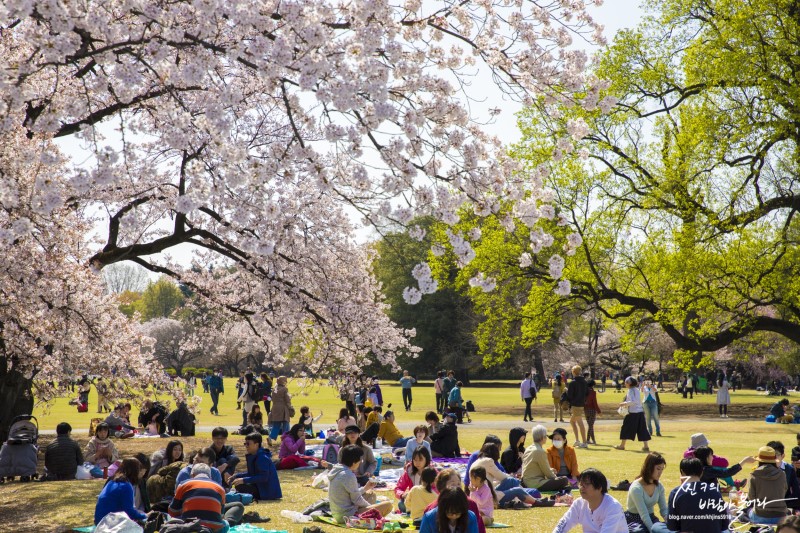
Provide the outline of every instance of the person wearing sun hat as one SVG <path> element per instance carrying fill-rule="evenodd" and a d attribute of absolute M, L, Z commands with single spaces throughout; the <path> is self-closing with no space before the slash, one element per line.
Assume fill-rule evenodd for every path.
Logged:
<path fill-rule="evenodd" d="M 691 436 L 690 446 L 684 453 L 683 458 L 689 458 L 694 457 L 694 451 L 701 446 L 709 446 L 710 442 L 703 433 L 696 433 Z M 730 463 L 726 458 L 719 456 L 713 455 L 711 466 L 723 468 L 727 468 Z"/>
<path fill-rule="evenodd" d="M 758 463 L 758 467 L 751 474 L 748 487 L 748 500 L 756 503 L 748 515 L 752 523 L 757 524 L 776 525 L 788 514 L 787 504 L 784 500 L 787 489 L 786 477 L 777 464 L 776 452 L 771 446 L 761 446 L 755 458 Z"/>

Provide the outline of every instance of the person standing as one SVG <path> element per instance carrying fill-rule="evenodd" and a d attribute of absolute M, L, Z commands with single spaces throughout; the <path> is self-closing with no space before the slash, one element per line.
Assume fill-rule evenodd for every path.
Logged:
<path fill-rule="evenodd" d="M 587 448 L 586 437 L 586 431 L 583 418 L 587 393 L 588 389 L 585 379 L 582 374 L 582 369 L 578 364 L 572 367 L 573 378 L 567 388 L 567 400 L 569 401 L 571 408 L 570 424 L 575 435 L 575 442 L 574 447 L 579 448 Z M 580 435 L 581 441 L 577 440 Z"/>
<path fill-rule="evenodd" d="M 404 405 L 406 411 L 410 411 L 412 403 L 412 392 L 411 388 L 414 383 L 416 383 L 416 378 L 411 377 L 408 370 L 404 370 L 403 376 L 399 381 L 402 391 L 402 396 Z"/>
<path fill-rule="evenodd" d="M 448 406 L 450 392 L 456 385 L 457 381 L 455 378 L 454 371 L 450 369 L 447 373 L 447 377 L 443 378 L 443 387 L 444 403 L 442 415 Z"/>
<path fill-rule="evenodd" d="M 587 383 L 587 398 L 585 406 L 585 414 L 588 428 L 587 431 L 587 443 L 596 444 L 596 438 L 594 432 L 594 425 L 598 414 L 602 414 L 597 399 L 597 394 L 594 389 L 595 381 L 590 379 Z"/>
<path fill-rule="evenodd" d="M 721 418 L 728 418 L 728 407 L 731 403 L 729 388 L 729 384 L 724 375 L 718 382 L 718 388 L 716 396 L 716 402 L 718 406 L 719 412 Z"/>
<path fill-rule="evenodd" d="M 532 401 L 536 398 L 537 392 L 536 386 L 531 376 L 531 372 L 526 372 L 524 380 L 520 383 L 520 395 L 525 404 L 524 421 L 533 421 L 531 406 Z"/>
<path fill-rule="evenodd" d="M 621 443 L 613 448 L 624 451 L 627 440 L 633 440 L 637 438 L 644 443 L 642 451 L 650 452 L 648 444 L 651 434 L 647 431 L 641 398 L 641 393 L 638 387 L 638 383 L 634 377 L 630 376 L 625 379 L 625 384 L 628 388 L 624 402 L 619 403 L 620 407 L 627 407 L 628 412 L 625 416 L 620 432 Z"/>
<path fill-rule="evenodd" d="M 288 391 L 286 376 L 279 376 L 276 381 L 277 384 L 272 395 L 273 406 L 268 418 L 268 422 L 272 426 L 268 441 L 270 445 L 279 436 L 289 430 L 290 422 L 294 409 L 291 404 L 291 397 Z"/>
<path fill-rule="evenodd" d="M 448 407 L 455 412 L 458 418 L 458 423 L 463 423 L 464 402 L 461 391 L 463 383 L 459 380 L 454 387 L 450 391 L 448 397 Z"/>
<path fill-rule="evenodd" d="M 554 423 L 559 421 L 564 422 L 563 417 L 563 411 L 561 405 L 561 401 L 562 395 L 566 392 L 566 388 L 563 383 L 561 374 L 556 374 L 553 380 L 552 396 L 554 407 Z"/>
<path fill-rule="evenodd" d="M 436 401 L 436 412 L 439 414 L 443 414 L 445 404 L 443 387 L 444 375 L 445 375 L 443 371 L 438 371 L 437 376 L 434 382 L 434 386 Z"/>
<path fill-rule="evenodd" d="M 208 373 L 204 370 L 200 375 L 200 380 L 203 390 L 204 393 L 209 393 L 208 380 Z"/>
<path fill-rule="evenodd" d="M 244 380 L 237 400 L 242 406 L 242 427 L 247 426 L 247 417 L 258 399 L 257 396 L 257 383 L 252 372 L 247 372 L 244 377 Z"/>
<path fill-rule="evenodd" d="M 602 373 L 601 380 L 601 390 L 600 392 L 604 393 L 606 389 L 606 382 L 608 378 L 608 372 L 607 370 Z"/>
<path fill-rule="evenodd" d="M 271 408 L 271 396 L 272 392 L 273 384 L 274 373 L 270 372 L 269 374 L 265 373 L 261 373 L 260 377 L 261 379 L 261 386 L 262 398 L 261 398 L 264 402 L 265 412 L 269 415 Z"/>
<path fill-rule="evenodd" d="M 657 387 L 649 380 L 645 380 L 642 384 L 640 392 L 643 400 L 643 405 L 648 431 L 653 436 L 653 422 L 655 422 L 656 436 L 661 436 L 660 430 L 659 407 L 660 402 L 659 400 Z"/>
<path fill-rule="evenodd" d="M 224 393 L 224 384 L 222 374 L 222 370 L 218 370 L 216 374 L 212 374 L 208 379 L 208 386 L 212 401 L 211 414 L 219 415 L 218 408 L 219 395 Z"/>

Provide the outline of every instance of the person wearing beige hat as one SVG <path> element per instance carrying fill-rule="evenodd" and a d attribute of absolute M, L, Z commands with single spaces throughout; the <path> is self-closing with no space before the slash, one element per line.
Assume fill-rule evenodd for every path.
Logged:
<path fill-rule="evenodd" d="M 749 514 L 750 522 L 757 524 L 776 525 L 788 514 L 785 496 L 787 489 L 786 477 L 777 464 L 777 458 L 775 450 L 768 446 L 761 446 L 758 451 L 756 458 L 758 466 L 751 474 L 748 486 L 748 500 L 753 501 L 755 505 Z"/>

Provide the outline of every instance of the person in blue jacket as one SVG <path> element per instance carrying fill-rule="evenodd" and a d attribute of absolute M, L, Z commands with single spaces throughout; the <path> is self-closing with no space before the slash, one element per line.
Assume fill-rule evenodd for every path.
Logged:
<path fill-rule="evenodd" d="M 139 484 L 140 477 L 144 475 L 146 471 L 140 462 L 134 458 L 126 458 L 122 462 L 115 476 L 106 483 L 98 498 L 95 510 L 94 523 L 98 524 L 106 515 L 116 512 L 125 512 L 129 518 L 142 524 L 146 520 L 148 515 L 137 510 L 134 504 L 134 487 Z"/>
<path fill-rule="evenodd" d="M 240 472 L 230 478 L 231 485 L 237 492 L 252 494 L 256 500 L 275 500 L 283 498 L 276 468 L 271 458 L 271 453 L 262 447 L 262 435 L 254 432 L 245 436 L 245 441 L 247 472 Z"/>
<path fill-rule="evenodd" d="M 208 386 L 213 404 L 210 411 L 213 414 L 219 415 L 218 408 L 219 393 L 224 394 L 224 384 L 221 369 L 215 374 L 213 374 L 208 377 Z"/>
<path fill-rule="evenodd" d="M 477 518 L 473 512 L 469 510 L 467 496 L 461 488 L 447 488 L 439 494 L 437 507 L 425 513 L 420 526 L 420 533 L 478 533 L 478 527 Z"/>

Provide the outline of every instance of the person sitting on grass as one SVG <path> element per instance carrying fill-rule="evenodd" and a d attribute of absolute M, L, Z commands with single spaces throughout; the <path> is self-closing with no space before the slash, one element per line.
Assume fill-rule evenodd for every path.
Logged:
<path fill-rule="evenodd" d="M 349 410 L 345 407 L 340 409 L 339 416 L 337 420 L 337 434 L 341 436 L 345 436 L 346 429 L 348 426 L 357 425 L 357 419 L 350 415 Z"/>
<path fill-rule="evenodd" d="M 343 447 L 349 444 L 358 446 L 362 449 L 363 453 L 362 459 L 356 472 L 356 476 L 359 486 L 364 486 L 374 474 L 377 467 L 377 462 L 375 458 L 371 447 L 367 446 L 362 440 L 360 435 L 358 426 L 352 425 L 345 428 L 345 437 L 342 443 Z M 338 454 L 338 462 L 341 463 L 342 453 L 341 447 Z"/>
<path fill-rule="evenodd" d="M 192 479 L 193 466 L 200 464 L 208 465 L 210 470 L 208 476 L 211 480 L 225 490 L 220 472 L 216 467 L 212 466 L 216 458 L 213 449 L 209 448 L 205 448 L 192 453 L 189 458 L 191 463 L 180 471 L 176 480 L 176 494 L 179 487 Z M 222 509 L 222 514 L 226 521 L 231 525 L 238 525 L 242 520 L 245 511 L 243 503 L 238 501 L 224 503 Z"/>
<path fill-rule="evenodd" d="M 407 512 L 406 506 L 404 500 L 412 488 L 420 483 L 422 470 L 430 466 L 431 460 L 430 454 L 426 448 L 417 448 L 413 454 L 410 461 L 406 465 L 403 472 L 396 485 L 394 492 L 398 500 L 398 507 L 402 513 Z"/>
<path fill-rule="evenodd" d="M 540 424 L 533 428 L 532 433 L 533 442 L 525 451 L 523 456 L 522 473 L 523 484 L 529 488 L 533 488 L 543 491 L 558 491 L 570 487 L 569 477 L 563 476 L 558 476 L 550 466 L 546 452 L 543 447 L 547 442 L 548 436 L 546 427 Z"/>
<path fill-rule="evenodd" d="M 562 428 L 556 428 L 550 436 L 552 444 L 547 450 L 548 463 L 558 476 L 565 476 L 570 478 L 571 483 L 578 478 L 580 472 L 578 466 L 577 458 L 574 448 L 568 445 L 567 440 L 567 431 Z"/>
<path fill-rule="evenodd" d="M 686 458 L 691 458 L 695 456 L 694 454 L 696 449 L 702 446 L 709 446 L 710 443 L 703 433 L 692 434 L 689 448 L 684 452 L 683 457 Z M 712 466 L 723 468 L 727 468 L 729 465 L 729 461 L 724 457 L 713 455 L 712 458 Z"/>
<path fill-rule="evenodd" d="M 452 413 L 448 413 L 444 415 L 444 423 L 439 430 L 431 435 L 431 452 L 433 457 L 460 457 L 461 452 L 458 437 L 458 429 L 456 425 L 456 415 Z"/>
<path fill-rule="evenodd" d="M 522 458 L 525 451 L 525 442 L 528 431 L 523 428 L 518 427 L 510 429 L 509 436 L 509 446 L 501 453 L 500 464 L 504 471 L 511 474 L 516 474 L 520 472 L 522 467 Z"/>
<path fill-rule="evenodd" d="M 251 433 L 245 437 L 245 443 L 247 471 L 234 474 L 230 479 L 231 488 L 235 488 L 237 492 L 252 494 L 256 500 L 276 500 L 282 498 L 282 492 L 276 469 L 271 457 L 270 452 L 262 447 L 263 437 L 258 433 Z"/>
<path fill-rule="evenodd" d="M 377 437 L 381 439 L 393 448 L 398 448 L 405 447 L 408 441 L 414 437 L 403 437 L 401 433 L 397 428 L 395 424 L 395 414 L 390 410 L 385 413 L 383 422 L 381 423 Z"/>
<path fill-rule="evenodd" d="M 363 456 L 363 450 L 355 445 L 345 445 L 341 451 L 341 462 L 333 466 L 328 476 L 330 482 L 329 487 L 329 502 L 332 516 L 337 523 L 343 524 L 348 517 L 354 516 L 368 509 L 375 509 L 384 517 L 392 511 L 392 503 L 388 501 L 375 504 L 368 502 L 364 497 L 364 493 L 375 487 L 375 483 L 370 481 L 361 488 L 356 478 L 356 473 Z"/>
<path fill-rule="evenodd" d="M 789 463 L 785 461 L 785 449 L 783 444 L 779 441 L 771 441 L 766 444 L 775 450 L 777 463 L 778 467 L 783 470 L 787 481 L 787 491 L 785 497 L 787 505 L 790 509 L 795 510 L 800 509 L 800 483 L 795 468 Z"/>
<path fill-rule="evenodd" d="M 306 444 L 305 440 L 307 436 L 303 424 L 297 423 L 290 430 L 282 435 L 279 456 L 280 461 L 277 466 L 277 470 L 285 470 L 308 467 L 309 463 L 313 461 L 324 468 L 327 467 L 328 463 L 312 456 L 305 455 Z"/>
<path fill-rule="evenodd" d="M 705 482 L 718 484 L 720 479 L 724 480 L 728 486 L 727 490 L 734 488 L 738 490 L 746 485 L 746 480 L 737 480 L 732 483 L 729 482 L 733 476 L 740 472 L 744 466 L 755 462 L 754 458 L 750 456 L 743 458 L 740 462 L 726 469 L 718 467 L 712 466 L 713 454 L 713 449 L 707 446 L 701 446 L 695 450 L 694 456 L 702 462 L 703 466 L 703 472 L 701 476 L 701 481 Z"/>
<path fill-rule="evenodd" d="M 783 399 L 777 402 L 772 406 L 770 410 L 770 414 L 774 416 L 776 423 L 784 423 L 788 424 L 793 422 L 794 418 L 792 414 L 786 414 L 785 409 L 789 406 L 790 402 L 787 398 L 783 398 Z"/>
<path fill-rule="evenodd" d="M 225 490 L 210 478 L 211 468 L 208 464 L 199 463 L 192 466 L 190 479 L 178 487 L 168 509 L 169 516 L 185 520 L 198 519 L 201 525 L 216 533 L 225 533 L 230 530 L 230 525 L 223 516 L 222 510 L 225 499 Z"/>
<path fill-rule="evenodd" d="M 141 463 L 133 458 L 125 458 L 122 462 L 114 477 L 107 482 L 98 496 L 94 516 L 94 525 L 98 524 L 107 514 L 118 512 L 125 512 L 129 518 L 142 525 L 149 515 L 137 510 L 134 504 L 134 487 L 138 485 L 140 477 L 144 472 Z"/>
<path fill-rule="evenodd" d="M 131 407 L 130 403 L 118 404 L 111 413 L 110 412 L 104 421 L 109 427 L 110 431 L 114 436 L 124 438 L 133 435 L 135 428 L 130 424 L 129 415 Z"/>
<path fill-rule="evenodd" d="M 776 525 L 787 515 L 788 509 L 784 498 L 787 491 L 787 484 L 785 475 L 777 464 L 778 460 L 774 449 L 768 446 L 759 447 L 757 458 L 758 466 L 750 475 L 748 490 L 748 500 L 756 503 L 749 513 L 750 521 L 755 524 Z"/>
<path fill-rule="evenodd" d="M 701 482 L 700 478 L 703 472 L 703 464 L 695 457 L 681 459 L 680 463 L 681 485 L 673 489 L 668 497 L 669 507 L 669 514 L 666 525 L 669 531 L 715 533 L 720 533 L 729 529 L 730 518 L 725 510 L 727 505 L 716 485 Z"/>
<path fill-rule="evenodd" d="M 469 475 L 469 471 L 476 460 L 480 457 L 486 457 L 483 453 L 484 447 L 488 444 L 492 444 L 496 445 L 498 449 L 502 446 L 502 442 L 499 437 L 493 434 L 487 434 L 480 449 L 470 454 L 463 477 L 464 486 L 468 486 L 470 484 Z M 503 472 L 506 472 L 500 463 L 496 463 L 496 467 Z"/>
<path fill-rule="evenodd" d="M 448 488 L 462 488 L 461 478 L 455 469 L 449 468 L 441 471 L 437 474 L 434 484 L 435 490 L 439 496 Z M 468 499 L 468 508 L 477 518 L 480 514 L 477 505 L 474 501 Z M 438 504 L 438 497 L 437 500 L 428 505 L 425 510 L 426 513 L 436 508 Z M 482 521 L 478 520 L 478 533 L 486 533 L 486 528 Z"/>
<path fill-rule="evenodd" d="M 44 459 L 45 465 L 45 480 L 61 481 L 66 480 L 74 480 L 76 475 L 78 466 L 84 464 L 84 458 L 79 444 L 71 438 L 71 432 L 72 428 L 70 424 L 66 422 L 62 422 L 57 425 L 56 432 L 56 439 L 46 446 Z"/>
<path fill-rule="evenodd" d="M 656 503 L 664 520 L 668 517 L 668 509 L 664 486 L 660 482 L 660 478 L 666 466 L 666 461 L 662 455 L 656 452 L 650 452 L 646 457 L 642 466 L 639 477 L 631 483 L 627 498 L 627 509 L 625 516 L 630 531 L 639 531 L 653 533 L 670 533 L 664 521 L 659 521 L 654 513 Z"/>
<path fill-rule="evenodd" d="M 183 444 L 178 440 L 171 440 L 167 445 L 165 449 L 156 450 L 151 457 L 151 463 L 150 476 L 155 475 L 161 468 L 176 462 L 180 462 L 184 461 Z"/>
<path fill-rule="evenodd" d="M 494 489 L 492 483 L 487 480 L 487 474 L 485 469 L 480 466 L 473 466 L 469 472 L 469 476 L 470 480 L 468 498 L 475 502 L 479 510 L 479 517 L 483 522 L 485 526 L 490 526 L 494 523 L 493 514 L 495 506 L 498 504 L 498 496 Z"/>
<path fill-rule="evenodd" d="M 430 443 L 427 438 L 429 430 L 426 425 L 421 424 L 416 426 L 413 431 L 414 439 L 409 440 L 406 446 L 405 456 L 407 461 L 411 458 L 415 450 L 421 447 L 427 448 L 429 453 L 431 452 Z"/>
<path fill-rule="evenodd" d="M 432 435 L 436 433 L 441 429 L 442 425 L 439 417 L 436 412 L 432 411 L 428 411 L 425 416 L 425 421 L 427 425 L 428 429 L 428 437 L 425 439 L 429 442 L 432 442 Z"/>
<path fill-rule="evenodd" d="M 608 482 L 605 476 L 599 471 L 593 468 L 588 468 L 581 473 L 578 479 L 578 484 L 581 497 L 575 500 L 553 529 L 553 533 L 565 533 L 580 525 L 584 533 L 628 533 L 628 527 L 621 504 L 607 493 Z M 682 531 L 695 531 L 699 532 L 704 530 L 679 529 Z"/>
<path fill-rule="evenodd" d="M 139 511 L 147 513 L 151 510 L 150 506 L 149 497 L 147 490 L 147 479 L 149 475 L 150 465 L 149 457 L 144 453 L 140 452 L 132 456 L 138 460 L 141 466 L 140 475 L 138 484 L 134 486 L 134 507 Z"/>
<path fill-rule="evenodd" d="M 315 436 L 313 427 L 313 423 L 318 421 L 322 418 L 323 414 L 322 410 L 318 416 L 314 417 L 308 406 L 301 406 L 300 411 L 298 423 L 302 424 L 307 437 L 314 438 Z"/>
<path fill-rule="evenodd" d="M 228 478 L 235 473 L 236 467 L 239 463 L 240 459 L 236 454 L 233 447 L 227 444 L 228 432 L 226 428 L 220 426 L 212 430 L 212 443 L 211 447 L 215 454 L 216 459 L 212 466 L 216 466 L 222 475 L 227 485 Z"/>
<path fill-rule="evenodd" d="M 247 416 L 247 425 L 240 432 L 240 434 L 248 434 L 253 432 L 257 432 L 267 436 L 268 432 L 264 427 L 264 421 L 263 414 L 258 403 L 254 403 L 250 411 Z"/>
<path fill-rule="evenodd" d="M 479 533 L 477 515 L 469 507 L 469 500 L 461 487 L 444 489 L 439 495 L 437 507 L 425 513 L 420 526 L 420 533 Z"/>
<path fill-rule="evenodd" d="M 437 474 L 435 468 L 429 466 L 423 469 L 420 475 L 420 483 L 412 487 L 405 498 L 405 506 L 414 524 L 418 529 L 425 511 L 426 507 L 437 500 L 438 493 L 434 492 L 434 485 Z"/>
<path fill-rule="evenodd" d="M 109 439 L 110 428 L 105 422 L 101 422 L 95 429 L 95 435 L 88 441 L 85 451 L 84 457 L 85 461 L 93 464 L 102 468 L 106 468 L 119 459 L 119 454 L 113 442 Z"/>
<path fill-rule="evenodd" d="M 531 488 L 523 488 L 517 478 L 506 473 L 498 466 L 499 448 L 495 443 L 490 442 L 483 445 L 478 457 L 470 468 L 470 475 L 473 468 L 478 467 L 483 468 L 498 497 L 498 503 L 502 509 L 513 504 L 517 507 L 528 507 L 532 506 L 543 507 L 549 507 L 555 504 L 556 500 L 541 499 L 541 494 L 538 490 Z"/>

